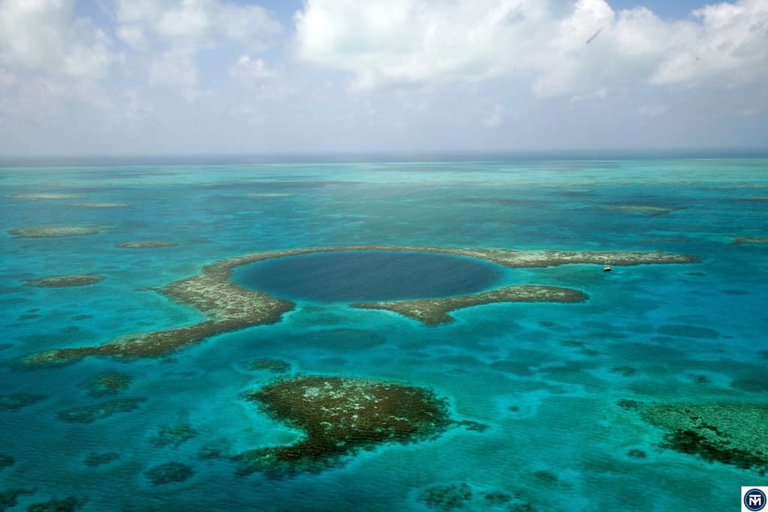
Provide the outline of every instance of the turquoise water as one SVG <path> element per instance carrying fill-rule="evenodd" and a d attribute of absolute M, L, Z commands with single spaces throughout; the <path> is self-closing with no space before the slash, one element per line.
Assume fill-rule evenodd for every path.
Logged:
<path fill-rule="evenodd" d="M 83 501 L 82 510 L 432 510 L 420 498 L 430 488 L 464 483 L 474 491 L 466 510 L 509 510 L 527 503 L 535 510 L 736 510 L 741 486 L 766 483 L 757 473 L 661 448 L 664 432 L 615 405 L 619 401 L 765 403 L 768 391 L 768 248 L 757 243 L 733 243 L 739 238 L 768 238 L 768 159 L 649 159 L 636 160 L 509 160 L 446 162 L 161 164 L 10 168 L 0 169 L 1 275 L 0 395 L 27 393 L 43 398 L 19 410 L 0 410 L 0 453 L 15 460 L 0 471 L 0 492 L 23 488 L 35 493 L 18 496 L 18 511 L 34 503 L 73 496 Z M 337 302 L 303 301 L 279 323 L 219 335 L 167 357 L 132 361 L 92 358 L 58 368 L 22 369 L 18 358 L 45 349 L 98 345 L 124 334 L 182 326 L 200 320 L 201 315 L 150 290 L 193 275 L 215 260 L 258 251 L 336 245 L 392 245 L 497 248 L 528 250 L 666 251 L 699 255 L 701 264 L 617 267 L 609 274 L 593 264 L 502 271 L 498 284 L 537 284 L 577 288 L 591 297 L 580 304 L 494 304 L 454 311 L 455 322 L 431 328 L 386 311 L 356 310 Z M 232 453 L 296 440 L 296 432 L 265 417 L 240 395 L 275 379 L 275 374 L 252 369 L 247 363 L 264 358 L 285 361 L 294 373 L 350 376 L 390 380 L 430 388 L 448 400 L 454 418 L 486 424 L 485 431 L 455 428 L 435 440 L 411 445 L 383 445 L 322 473 L 275 480 L 261 475 L 237 476 L 231 460 L 199 457 L 201 449 L 215 444 Z M 135 410 L 85 424 L 62 422 L 58 412 L 115 398 L 145 398 Z M 62 238 L 13 238 L 7 230 L 47 225 L 102 226 L 99 234 Z M 105 278 L 99 284 L 70 288 L 34 288 L 25 283 L 35 277 L 93 272 Z M 153 486 L 144 472 L 170 460 L 190 466 L 195 473 L 184 482 Z M 113 396 L 95 397 L 87 385 L 106 370 L 130 376 L 130 385 Z M 160 445 L 155 440 L 162 428 L 188 424 L 198 434 L 183 442 Z M 129 250 L 116 244 L 139 240 L 173 241 L 177 246 Z M 90 453 L 116 453 L 119 457 L 95 467 L 84 463 Z M 34 199 L 14 194 L 72 194 L 62 199 Z M 81 203 L 122 203 L 128 207 L 84 208 Z M 482 497 L 497 492 L 514 497 L 506 504 Z M 644 459 L 627 455 L 641 449 Z"/>

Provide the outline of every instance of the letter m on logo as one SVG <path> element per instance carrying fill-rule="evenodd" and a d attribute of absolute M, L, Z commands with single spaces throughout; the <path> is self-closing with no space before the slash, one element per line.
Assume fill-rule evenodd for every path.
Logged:
<path fill-rule="evenodd" d="M 760 507 L 762 504 L 762 496 L 757 494 L 753 494 L 753 495 L 748 496 L 749 504 L 750 507 Z"/>

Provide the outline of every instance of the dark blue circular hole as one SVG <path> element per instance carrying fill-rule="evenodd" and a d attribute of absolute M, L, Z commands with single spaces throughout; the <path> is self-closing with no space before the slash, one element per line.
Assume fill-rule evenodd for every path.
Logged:
<path fill-rule="evenodd" d="M 442 297 L 477 292 L 488 288 L 499 280 L 501 268 L 495 264 L 447 254 L 391 251 L 343 251 L 337 252 L 322 252 L 277 258 L 249 264 L 235 269 L 233 278 L 236 283 L 247 288 L 266 291 L 282 298 L 328 302 L 376 301 Z"/>

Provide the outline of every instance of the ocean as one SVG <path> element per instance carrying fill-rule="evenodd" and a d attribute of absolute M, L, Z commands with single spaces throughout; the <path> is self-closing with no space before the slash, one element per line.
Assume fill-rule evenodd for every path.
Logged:
<path fill-rule="evenodd" d="M 594 511 L 738 510 L 742 487 L 768 484 L 768 158 L 649 156 L 512 157 L 475 155 L 458 159 L 252 160 L 157 161 L 7 162 L 0 170 L 0 323 L 0 509 L 21 510 L 38 503 L 85 511 L 220 510 L 300 511 L 483 510 Z M 378 381 L 429 390 L 444 406 L 452 424 L 423 438 L 370 442 L 312 470 L 243 472 L 236 456 L 247 451 L 299 443 L 307 430 L 247 398 L 272 383 L 310 376 Z M 276 258 L 237 269 L 231 279 L 295 303 L 278 320 L 248 327 L 225 329 L 171 351 L 146 357 L 87 356 L 60 364 L 27 364 L 29 355 L 59 349 L 100 346 L 136 333 L 170 330 L 207 321 L 205 312 L 159 292 L 165 286 L 200 274 L 207 265 L 247 254 L 348 246 L 363 249 Z M 563 287 L 587 294 L 580 302 L 494 302 L 450 310 L 450 320 L 431 325 L 391 310 L 351 308 L 351 302 L 448 297 L 519 285 Z M 550 251 L 585 253 L 675 253 L 696 257 L 687 263 L 625 265 L 613 254 L 597 261 L 549 264 Z M 504 249 L 539 255 L 544 265 L 509 266 L 454 253 L 455 249 Z M 449 254 L 421 253 L 418 248 L 444 248 Z"/>

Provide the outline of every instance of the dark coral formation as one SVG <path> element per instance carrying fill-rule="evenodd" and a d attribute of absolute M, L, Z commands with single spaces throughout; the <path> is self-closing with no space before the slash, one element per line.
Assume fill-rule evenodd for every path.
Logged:
<path fill-rule="evenodd" d="M 525 285 L 521 286 L 509 286 L 486 292 L 450 297 L 397 301 L 360 303 L 352 304 L 352 307 L 363 309 L 382 309 L 392 311 L 420 321 L 428 325 L 435 325 L 449 322 L 453 319 L 448 313 L 455 310 L 483 304 L 510 302 L 559 302 L 566 303 L 583 302 L 588 298 L 586 294 L 576 290 L 549 286 L 538 286 Z"/>
<path fill-rule="evenodd" d="M 236 457 L 239 473 L 246 474 L 259 470 L 272 475 L 291 474 L 304 471 L 319 471 L 362 449 L 368 449 L 386 442 L 409 443 L 436 437 L 452 425 L 445 401 L 437 398 L 430 390 L 388 382 L 336 377 L 311 376 L 280 380 L 247 395 L 247 399 L 255 402 L 272 418 L 304 432 L 305 436 L 293 445 L 262 448 L 246 452 Z"/>
<path fill-rule="evenodd" d="M 65 275 L 49 276 L 32 279 L 26 282 L 28 286 L 37 287 L 45 287 L 52 288 L 85 286 L 95 284 L 100 282 L 105 278 L 95 274 L 89 273 L 87 274 L 77 274 Z"/>
<path fill-rule="evenodd" d="M 423 503 L 428 507 L 444 511 L 448 511 L 459 508 L 463 508 L 466 503 L 472 499 L 473 495 L 472 490 L 465 482 L 441 486 L 434 486 L 426 489 L 419 494 L 418 501 Z"/>
<path fill-rule="evenodd" d="M 153 485 L 162 485 L 183 482 L 193 476 L 194 472 L 191 466 L 177 462 L 169 462 L 164 464 L 156 465 L 144 473 Z"/>
<path fill-rule="evenodd" d="M 91 467 L 96 467 L 110 463 L 116 460 L 120 457 L 120 454 L 116 452 L 103 452 L 99 453 L 92 453 L 87 456 L 83 461 L 86 466 Z"/>
<path fill-rule="evenodd" d="M 512 494 L 498 490 L 479 491 L 464 482 L 444 485 L 438 485 L 426 488 L 419 495 L 417 499 L 428 508 L 446 512 L 454 510 L 504 510 L 512 512 L 535 511 L 534 507 L 516 492 Z"/>
<path fill-rule="evenodd" d="M 197 457 L 201 459 L 228 459 L 232 458 L 231 448 L 231 443 L 225 439 L 217 439 L 204 444 L 197 453 Z"/>
<path fill-rule="evenodd" d="M 15 459 L 12 457 L 7 455 L 1 454 L 0 455 L 0 470 L 5 469 L 3 468 L 9 467 L 15 464 Z"/>
<path fill-rule="evenodd" d="M 289 372 L 292 366 L 284 361 L 274 359 L 265 358 L 251 361 L 246 366 L 247 369 L 253 371 L 266 371 L 277 374 Z"/>
<path fill-rule="evenodd" d="M 768 237 L 738 237 L 733 240 L 732 244 L 738 244 L 736 245 L 745 244 L 764 245 L 768 245 Z"/>
<path fill-rule="evenodd" d="M 177 447 L 187 441 L 197 436 L 198 432 L 189 425 L 185 424 L 180 425 L 166 426 L 161 427 L 155 437 L 151 439 L 151 444 L 156 447 L 161 448 L 170 445 Z"/>
<path fill-rule="evenodd" d="M 0 411 L 17 411 L 23 408 L 31 405 L 46 398 L 44 395 L 38 395 L 23 393 L 15 393 L 17 394 L 0 395 Z"/>
<path fill-rule="evenodd" d="M 130 207 L 133 205 L 129 203 L 82 203 L 72 204 L 71 206 L 83 208 L 99 209 L 112 208 L 121 208 Z"/>
<path fill-rule="evenodd" d="M 699 258 L 691 255 L 654 252 L 580 252 L 556 251 L 518 251 L 499 249 L 462 249 L 431 247 L 340 246 L 286 250 L 250 254 L 218 261 L 205 267 L 200 275 L 172 283 L 158 291 L 177 302 L 187 305 L 203 313 L 208 319 L 195 324 L 172 329 L 131 334 L 99 346 L 51 350 L 32 354 L 22 359 L 21 364 L 29 366 L 44 366 L 66 363 L 88 356 L 149 357 L 164 356 L 182 347 L 221 333 L 278 322 L 283 314 L 293 309 L 295 304 L 261 291 L 248 290 L 230 281 L 232 269 L 239 266 L 275 258 L 320 252 L 357 251 L 398 251 L 443 253 L 488 260 L 509 268 L 534 268 L 573 264 L 602 264 L 609 260 L 613 266 L 649 264 L 675 264 L 697 262 Z M 437 323 L 449 320 L 448 312 L 461 307 L 501 301 L 543 301 L 570 302 L 584 300 L 582 292 L 561 288 L 537 286 L 503 288 L 480 294 L 438 300 L 424 319 Z M 419 300 L 413 307 L 399 306 L 405 314 L 417 317 L 426 305 Z"/>
<path fill-rule="evenodd" d="M 18 501 L 18 497 L 22 495 L 33 494 L 35 491 L 24 489 L 14 489 L 12 490 L 0 492 L 0 511 L 4 511 L 8 509 L 12 508 L 16 506 Z"/>
<path fill-rule="evenodd" d="M 624 401 L 621 405 L 628 409 L 637 411 L 643 420 L 666 431 L 662 447 L 698 457 L 709 462 L 718 462 L 735 466 L 742 469 L 750 469 L 764 476 L 768 469 L 768 405 L 743 403 L 681 404 L 648 404 L 630 401 Z"/>
<path fill-rule="evenodd" d="M 124 373 L 111 371 L 101 373 L 87 383 L 86 386 L 89 390 L 89 394 L 96 397 L 100 397 L 114 395 L 129 388 L 132 381 L 132 377 Z"/>
<path fill-rule="evenodd" d="M 613 205 L 609 206 L 603 206 L 599 208 L 614 211 L 618 211 L 628 213 L 645 214 L 643 215 L 655 216 L 666 215 L 680 209 L 676 207 L 667 207 L 648 205 Z"/>
<path fill-rule="evenodd" d="M 705 327 L 683 324 L 669 324 L 659 326 L 657 330 L 659 333 L 670 336 L 704 339 L 715 339 L 720 337 L 720 335 L 717 331 Z"/>
<path fill-rule="evenodd" d="M 7 231 L 8 233 L 17 238 L 39 238 L 62 237 L 90 235 L 97 234 L 105 229 L 97 226 L 41 226 L 37 227 L 21 228 Z"/>
<path fill-rule="evenodd" d="M 72 496 L 61 500 L 56 499 L 31 505 L 27 508 L 28 512 L 74 512 L 80 509 L 84 505 L 85 501 Z"/>
<path fill-rule="evenodd" d="M 57 413 L 57 417 L 62 421 L 70 423 L 91 423 L 95 421 L 107 418 L 116 414 L 131 412 L 139 408 L 140 404 L 147 400 L 145 398 L 125 398 L 106 401 L 95 404 L 64 410 Z"/>
<path fill-rule="evenodd" d="M 610 372 L 616 374 L 626 377 L 634 376 L 637 372 L 637 369 L 633 367 L 629 366 L 617 366 L 610 369 Z"/>
<path fill-rule="evenodd" d="M 120 248 L 141 249 L 161 248 L 170 247 L 175 247 L 179 244 L 174 242 L 160 241 L 130 241 L 117 244 L 116 246 Z"/>

